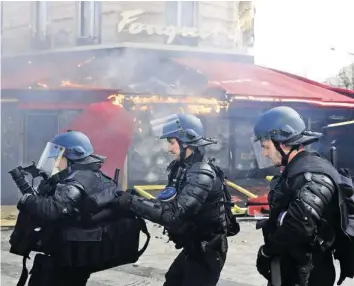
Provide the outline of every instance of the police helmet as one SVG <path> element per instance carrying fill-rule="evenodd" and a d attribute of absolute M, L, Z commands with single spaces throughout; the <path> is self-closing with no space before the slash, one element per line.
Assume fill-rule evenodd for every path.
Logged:
<path fill-rule="evenodd" d="M 45 148 L 37 164 L 37 168 L 45 173 L 49 176 L 56 174 L 59 170 L 60 162 L 63 157 L 68 160 L 68 165 L 79 164 L 89 164 L 99 162 L 103 162 L 105 158 L 93 154 L 93 147 L 89 139 L 86 135 L 81 132 L 68 130 L 67 132 L 56 135 L 52 140 L 47 143 Z"/>
<path fill-rule="evenodd" d="M 262 114 L 258 119 L 255 125 L 254 130 L 255 141 L 265 139 L 269 139 L 275 142 L 289 146 L 308 145 L 319 140 L 322 134 L 317 132 L 307 131 L 305 123 L 299 113 L 292 108 L 285 106 L 280 106 L 271 109 Z"/>
<path fill-rule="evenodd" d="M 57 145 L 64 147 L 65 149 L 63 156 L 68 159 L 72 161 L 76 161 L 84 159 L 89 156 L 93 154 L 94 150 L 90 140 L 84 133 L 77 131 L 67 131 L 69 132 L 62 133 L 55 136 L 50 142 Z"/>
<path fill-rule="evenodd" d="M 176 138 L 179 142 L 187 145 L 193 147 L 199 147 L 217 143 L 212 139 L 204 137 L 204 128 L 202 123 L 200 119 L 194 115 L 188 114 L 174 114 L 169 116 L 152 120 L 151 123 L 152 129 L 155 135 L 161 139 Z"/>

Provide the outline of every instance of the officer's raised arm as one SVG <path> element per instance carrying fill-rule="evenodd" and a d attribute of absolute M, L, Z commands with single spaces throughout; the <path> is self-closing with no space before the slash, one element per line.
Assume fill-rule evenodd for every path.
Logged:
<path fill-rule="evenodd" d="M 74 177 L 75 173 L 80 169 L 87 169 L 83 166 L 92 166 L 96 164 L 96 169 L 98 170 L 103 161 L 92 157 L 93 149 L 89 139 L 84 134 L 77 132 L 67 132 L 58 135 L 50 142 L 48 142 L 37 164 L 37 168 L 46 174 L 49 179 L 40 184 L 38 192 L 43 194 L 43 196 L 36 196 L 30 193 L 25 194 L 19 201 L 18 205 L 18 209 L 29 213 L 43 222 L 51 222 L 74 215 L 78 210 L 80 202 L 82 198 L 82 192 L 84 188 Z M 45 192 L 41 189 L 47 189 Z M 77 168 L 80 164 L 81 168 Z"/>
<path fill-rule="evenodd" d="M 188 219 L 188 217 L 197 214 L 205 202 L 209 194 L 212 190 L 216 177 L 215 173 L 207 163 L 200 162 L 193 165 L 186 174 L 186 180 L 185 185 L 176 199 L 168 202 L 157 200 L 152 200 L 126 194 L 124 192 L 120 193 L 120 204 L 127 207 L 138 215 L 151 221 L 172 229 L 178 230 Z"/>
<path fill-rule="evenodd" d="M 27 212 L 37 218 L 44 223 L 51 222 L 69 217 L 78 213 L 78 209 L 82 196 L 80 191 L 84 188 L 77 183 L 73 183 L 69 184 L 57 184 L 54 195 L 46 198 L 37 196 L 30 194 L 25 194 L 20 200 L 18 204 L 18 208 L 19 210 Z"/>

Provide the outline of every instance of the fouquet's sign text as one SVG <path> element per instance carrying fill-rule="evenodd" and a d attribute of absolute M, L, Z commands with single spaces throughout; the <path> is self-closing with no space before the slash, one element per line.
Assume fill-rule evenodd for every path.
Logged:
<path fill-rule="evenodd" d="M 167 37 L 167 44 L 171 44 L 177 36 L 206 39 L 218 35 L 223 35 L 233 41 L 234 37 L 223 30 L 219 29 L 207 30 L 209 31 L 202 30 L 195 27 L 181 27 L 169 25 L 170 26 L 164 26 L 145 24 L 139 22 L 139 16 L 144 15 L 144 10 L 139 9 L 135 10 L 125 11 L 120 14 L 120 20 L 117 25 L 117 29 L 118 33 L 124 32 L 128 32 L 130 34 L 139 34 L 144 32 L 150 35 L 158 35 Z"/>

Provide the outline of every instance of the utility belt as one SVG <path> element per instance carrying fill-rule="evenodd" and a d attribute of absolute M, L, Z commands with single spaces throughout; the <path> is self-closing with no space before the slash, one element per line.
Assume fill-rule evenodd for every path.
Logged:
<path fill-rule="evenodd" d="M 190 240 L 182 246 L 184 250 L 184 253 L 189 257 L 199 257 L 201 254 L 210 250 L 219 251 L 225 254 L 228 250 L 228 243 L 227 238 L 225 234 L 216 234 L 218 235 L 214 235 L 208 240 Z"/>
<path fill-rule="evenodd" d="M 225 234 L 217 234 L 219 235 L 215 235 L 211 240 L 207 241 L 202 241 L 201 243 L 202 249 L 204 252 L 208 250 L 208 249 L 221 251 L 222 253 L 226 253 L 228 249 L 228 243 L 227 238 Z"/>
<path fill-rule="evenodd" d="M 335 232 L 331 225 L 325 221 L 323 220 L 319 223 L 319 227 L 317 229 L 316 233 L 313 238 L 311 245 L 314 250 L 319 250 L 323 252 L 327 251 L 332 248 L 336 238 Z"/>
<path fill-rule="evenodd" d="M 317 227 L 316 232 L 313 237 L 311 242 L 310 243 L 310 252 L 319 250 L 323 252 L 329 250 L 332 246 L 336 238 L 334 229 L 332 227 L 328 222 L 323 219 L 319 219 L 321 220 L 317 220 Z M 287 213 L 285 210 L 278 215 L 277 220 L 277 224 L 276 222 L 277 227 L 281 226 L 285 217 Z"/>

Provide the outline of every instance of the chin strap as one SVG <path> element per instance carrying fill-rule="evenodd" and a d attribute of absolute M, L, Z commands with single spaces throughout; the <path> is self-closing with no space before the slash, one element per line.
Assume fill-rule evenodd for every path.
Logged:
<path fill-rule="evenodd" d="M 179 143 L 180 151 L 180 162 L 183 162 L 186 156 L 186 151 L 187 147 L 182 146 L 185 144 L 179 140 L 180 139 L 177 139 L 178 145 Z"/>
<path fill-rule="evenodd" d="M 293 146 L 287 154 L 286 154 L 280 146 L 280 143 L 272 140 L 273 143 L 277 151 L 281 154 L 282 158 L 281 166 L 287 166 L 289 158 L 289 157 L 293 151 L 298 151 L 299 149 L 299 145 Z"/>

